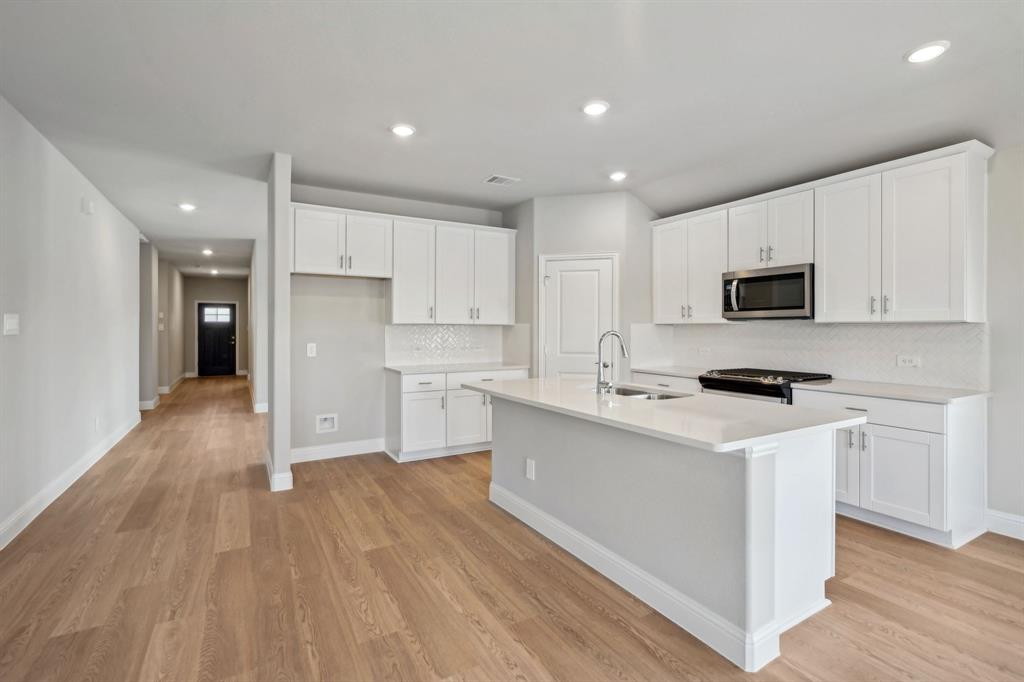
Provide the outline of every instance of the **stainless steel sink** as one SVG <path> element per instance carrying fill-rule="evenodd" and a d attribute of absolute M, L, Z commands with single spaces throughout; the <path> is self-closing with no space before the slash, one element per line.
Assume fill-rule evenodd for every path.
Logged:
<path fill-rule="evenodd" d="M 623 387 L 613 387 L 604 393 L 607 395 L 613 395 L 631 398 L 641 400 L 664 400 L 685 397 L 684 395 L 679 395 L 651 392 L 640 389 L 636 389 Z"/>

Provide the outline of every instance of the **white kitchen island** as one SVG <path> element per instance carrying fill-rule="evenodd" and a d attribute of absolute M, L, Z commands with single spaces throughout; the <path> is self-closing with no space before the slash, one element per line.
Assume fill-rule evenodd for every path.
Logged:
<path fill-rule="evenodd" d="M 570 552 L 747 671 L 755 671 L 779 655 L 779 634 L 829 605 L 823 587 L 834 568 L 834 430 L 862 424 L 866 418 L 843 411 L 824 411 L 704 394 L 655 401 L 595 394 L 593 384 L 574 379 L 526 379 L 463 385 L 491 396 L 493 421 L 491 501 Z"/>

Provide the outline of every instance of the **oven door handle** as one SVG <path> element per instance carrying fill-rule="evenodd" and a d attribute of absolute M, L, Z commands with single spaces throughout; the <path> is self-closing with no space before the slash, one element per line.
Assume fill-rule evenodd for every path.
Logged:
<path fill-rule="evenodd" d="M 731 291 L 731 301 L 734 313 L 739 311 L 737 296 L 738 284 L 738 279 L 734 279 L 732 284 Z"/>

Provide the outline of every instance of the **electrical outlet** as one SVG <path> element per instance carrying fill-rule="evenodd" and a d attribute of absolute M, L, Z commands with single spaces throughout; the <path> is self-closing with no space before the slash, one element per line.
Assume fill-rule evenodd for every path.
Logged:
<path fill-rule="evenodd" d="M 897 355 L 897 367 L 910 368 L 917 368 L 921 367 L 921 360 L 920 356 L 902 355 Z"/>
<path fill-rule="evenodd" d="M 535 460 L 527 457 L 526 462 L 526 468 L 525 475 L 528 480 L 535 480 Z"/>
<path fill-rule="evenodd" d="M 307 343 L 306 347 L 306 351 L 307 357 L 312 358 L 317 356 L 317 343 Z"/>

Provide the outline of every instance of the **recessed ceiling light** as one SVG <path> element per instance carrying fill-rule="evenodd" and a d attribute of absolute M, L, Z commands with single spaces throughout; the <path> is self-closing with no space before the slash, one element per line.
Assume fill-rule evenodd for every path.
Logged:
<path fill-rule="evenodd" d="M 196 205 L 189 203 L 180 203 L 177 207 L 184 212 L 191 212 L 196 210 Z"/>
<path fill-rule="evenodd" d="M 392 126 L 391 131 L 396 135 L 400 137 L 408 137 L 413 135 L 416 131 L 414 127 L 408 124 L 400 123 Z"/>
<path fill-rule="evenodd" d="M 609 177 L 612 181 L 616 182 L 620 182 L 624 181 L 627 177 L 627 173 L 623 171 L 615 171 L 610 174 Z"/>
<path fill-rule="evenodd" d="M 582 109 L 585 114 L 594 117 L 600 116 L 607 112 L 610 106 L 607 102 L 600 100 L 593 100 L 585 104 Z"/>
<path fill-rule="evenodd" d="M 212 275 L 218 275 L 219 273 L 220 272 L 216 269 L 211 270 L 211 272 Z"/>
<path fill-rule="evenodd" d="M 915 63 L 921 63 L 930 61 L 936 59 L 947 51 L 950 46 L 950 41 L 941 40 L 928 43 L 912 50 L 905 55 L 906 62 Z"/>
<path fill-rule="evenodd" d="M 202 250 L 202 254 L 205 256 L 212 256 L 213 254 L 212 250 L 208 248 Z"/>

